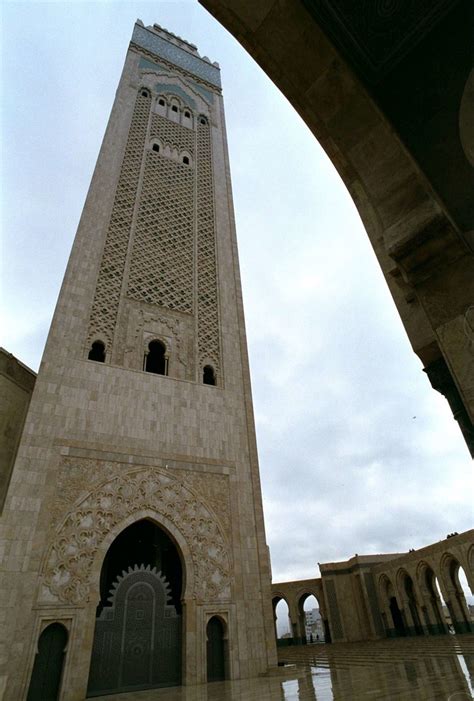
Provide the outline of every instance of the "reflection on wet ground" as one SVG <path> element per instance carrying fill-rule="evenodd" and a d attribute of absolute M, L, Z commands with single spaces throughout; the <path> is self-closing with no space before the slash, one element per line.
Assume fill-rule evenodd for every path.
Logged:
<path fill-rule="evenodd" d="M 360 643 L 324 645 L 319 644 L 279 649 L 279 660 L 288 664 L 272 671 L 267 675 L 256 679 L 213 683 L 201 686 L 172 688 L 97 697 L 96 701 L 177 701 L 381 701 L 389 700 L 404 701 L 466 701 L 474 698 L 474 635 L 413 638 Z"/>

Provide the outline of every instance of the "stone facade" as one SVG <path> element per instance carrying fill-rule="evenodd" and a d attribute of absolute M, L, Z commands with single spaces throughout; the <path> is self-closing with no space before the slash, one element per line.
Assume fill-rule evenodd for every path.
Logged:
<path fill-rule="evenodd" d="M 144 519 L 154 523 L 170 538 L 180 555 L 183 570 L 182 611 L 182 682 L 189 685 L 206 681 L 206 625 L 213 615 L 219 618 L 225 634 L 227 676 L 234 679 L 259 675 L 277 663 L 271 609 L 269 556 L 265 538 L 242 303 L 219 68 L 198 54 L 196 47 L 156 26 L 146 28 L 137 22 L 62 287 L 26 421 L 0 523 L 1 561 L 2 688 L 4 701 L 17 701 L 26 698 L 40 634 L 54 621 L 64 626 L 68 638 L 59 697 L 65 701 L 78 701 L 86 696 L 102 565 L 112 543 L 128 527 Z M 153 341 L 165 350 L 165 372 L 144 372 Z M 203 370 L 211 367 L 213 384 L 203 384 Z M 100 344 L 103 354 L 98 363 L 91 344 Z"/>
<path fill-rule="evenodd" d="M 347 561 L 320 564 L 321 578 L 272 584 L 272 597 L 274 609 L 280 599 L 287 601 L 293 633 L 293 644 L 305 643 L 303 603 L 309 593 L 316 597 L 325 626 L 326 642 L 346 642 L 370 640 L 386 637 L 445 634 L 448 630 L 439 591 L 446 602 L 453 632 L 460 633 L 474 632 L 474 624 L 459 579 L 459 567 L 463 568 L 471 591 L 474 595 L 474 529 L 460 534 L 453 534 L 442 541 L 404 554 L 356 555 Z"/>

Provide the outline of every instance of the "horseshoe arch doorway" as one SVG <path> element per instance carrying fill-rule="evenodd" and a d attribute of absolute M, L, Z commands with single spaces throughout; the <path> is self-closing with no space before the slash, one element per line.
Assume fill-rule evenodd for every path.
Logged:
<path fill-rule="evenodd" d="M 119 534 L 108 550 L 102 566 L 100 581 L 100 600 L 97 611 L 87 696 L 93 696 L 177 685 L 181 685 L 182 631 L 181 601 L 184 577 L 182 556 L 175 543 L 166 532 L 150 520 L 144 519 L 131 525 Z"/>

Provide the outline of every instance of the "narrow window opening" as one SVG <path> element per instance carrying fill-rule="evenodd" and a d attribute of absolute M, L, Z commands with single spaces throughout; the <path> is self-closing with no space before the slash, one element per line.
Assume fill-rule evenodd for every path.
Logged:
<path fill-rule="evenodd" d="M 147 90 L 143 89 L 142 88 L 140 95 L 141 93 L 141 96 L 145 97 L 149 97 L 149 94 Z"/>
<path fill-rule="evenodd" d="M 176 105 L 172 105 L 172 111 L 174 112 L 178 112 L 178 109 Z"/>
<path fill-rule="evenodd" d="M 145 357 L 145 371 L 156 374 L 164 375 L 168 375 L 168 360 L 166 356 L 166 347 L 161 341 L 150 341 L 148 348 L 148 352 Z"/>
<path fill-rule="evenodd" d="M 215 372 L 213 367 L 209 365 L 208 365 L 203 368 L 203 383 L 208 385 L 212 385 L 215 386 L 216 384 L 216 377 Z"/>
<path fill-rule="evenodd" d="M 165 102 L 164 99 L 161 98 L 158 100 L 158 104 L 161 106 L 165 106 Z"/>
<path fill-rule="evenodd" d="M 227 641 L 225 638 L 225 631 L 223 623 L 217 616 L 213 616 L 209 621 L 207 625 L 207 681 L 210 682 L 224 680 L 227 676 L 226 672 L 227 660 Z"/>
<path fill-rule="evenodd" d="M 62 677 L 68 638 L 68 632 L 62 624 L 55 622 L 49 625 L 44 629 L 39 637 L 34 663 L 27 696 L 28 701 L 46 701 L 46 699 L 57 700 L 60 695 Z"/>
<path fill-rule="evenodd" d="M 200 120 L 199 120 L 202 125 L 205 125 L 207 123 L 205 118 L 203 117 L 201 117 Z"/>
<path fill-rule="evenodd" d="M 184 114 L 184 115 L 186 118 L 190 118 L 190 114 L 189 111 L 185 111 Z"/>
<path fill-rule="evenodd" d="M 189 157 L 185 156 L 183 156 L 182 162 L 185 164 L 189 165 Z"/>
<path fill-rule="evenodd" d="M 154 145 L 153 143 L 152 150 L 159 153 L 160 149 L 159 145 L 155 143 Z"/>
<path fill-rule="evenodd" d="M 88 354 L 88 359 L 98 362 L 105 362 L 105 344 L 101 341 L 94 341 Z"/>

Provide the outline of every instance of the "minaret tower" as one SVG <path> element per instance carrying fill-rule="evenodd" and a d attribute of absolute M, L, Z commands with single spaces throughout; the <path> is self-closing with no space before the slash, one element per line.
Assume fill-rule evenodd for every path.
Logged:
<path fill-rule="evenodd" d="M 2 554 L 2 623 L 7 643 L 2 658 L 7 663 L 0 679 L 6 701 L 54 698 L 75 701 L 103 693 L 256 676 L 276 663 L 268 552 L 265 538 L 219 66 L 198 54 L 196 47 L 156 25 L 147 28 L 137 21 L 57 305 L 0 520 Z"/>

